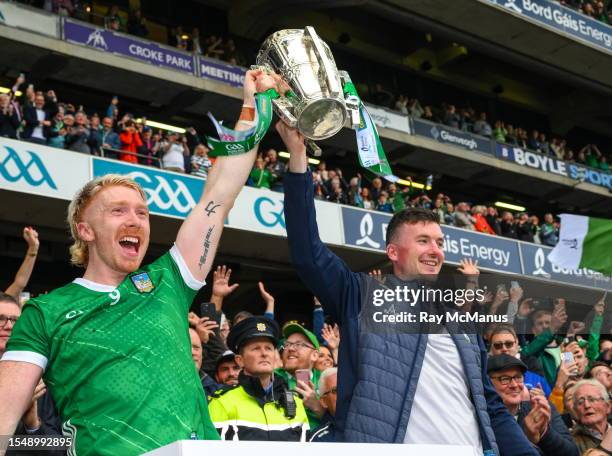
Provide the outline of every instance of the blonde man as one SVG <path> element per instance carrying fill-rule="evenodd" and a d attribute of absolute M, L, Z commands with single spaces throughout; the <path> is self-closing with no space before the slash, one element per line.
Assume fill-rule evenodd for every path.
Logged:
<path fill-rule="evenodd" d="M 209 271 L 220 239 L 223 223 L 250 171 L 256 154 L 256 148 L 243 155 L 220 158 L 211 172 L 203 195 L 183 224 L 170 251 L 148 266 L 141 266 L 150 238 L 149 214 L 144 193 L 135 182 L 123 176 L 107 175 L 85 185 L 69 206 L 68 219 L 74 243 L 70 249 L 73 264 L 86 268 L 82 278 L 31 301 L 25 306 L 0 364 L 0 435 L 11 435 L 31 400 L 34 389 L 42 374 L 58 405 L 65 434 L 73 436 L 73 454 L 127 455 L 140 454 L 181 439 L 218 439 L 209 417 L 206 402 L 191 355 L 187 315 L 192 301 Z M 275 87 L 275 80 L 260 71 L 248 71 L 245 78 L 243 111 L 236 128 L 244 130 L 252 126 L 255 92 Z"/>

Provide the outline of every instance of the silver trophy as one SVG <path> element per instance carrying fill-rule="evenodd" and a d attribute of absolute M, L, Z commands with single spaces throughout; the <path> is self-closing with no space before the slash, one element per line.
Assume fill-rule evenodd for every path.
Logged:
<path fill-rule="evenodd" d="M 282 96 L 272 101 L 274 109 L 281 119 L 290 126 L 296 128 L 307 138 L 314 141 L 328 138 L 339 132 L 344 125 L 356 128 L 359 124 L 359 100 L 353 96 L 344 97 L 343 83 L 350 80 L 346 72 L 338 70 L 329 47 L 316 33 L 313 27 L 308 26 L 303 29 L 291 29 L 279 31 L 269 36 L 264 42 L 258 54 L 255 67 L 279 74 L 294 93 L 289 96 Z M 309 141 L 309 146 L 319 152 L 313 142 Z"/>

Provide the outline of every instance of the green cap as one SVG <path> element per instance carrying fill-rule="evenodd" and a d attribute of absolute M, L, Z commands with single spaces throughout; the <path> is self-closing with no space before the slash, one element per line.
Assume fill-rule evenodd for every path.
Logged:
<path fill-rule="evenodd" d="M 291 322 L 284 325 L 282 332 L 285 339 L 289 337 L 292 334 L 296 333 L 300 333 L 304 335 L 312 344 L 316 348 L 317 352 L 320 348 L 320 345 L 315 335 L 310 331 L 306 329 L 298 323 L 294 322 Z"/>

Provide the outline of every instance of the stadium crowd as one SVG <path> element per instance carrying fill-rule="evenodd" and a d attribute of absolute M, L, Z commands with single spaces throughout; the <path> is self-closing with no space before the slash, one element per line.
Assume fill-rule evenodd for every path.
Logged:
<path fill-rule="evenodd" d="M 605 1 L 601 0 L 556 0 L 561 4 L 578 11 L 592 18 L 608 24 L 612 24 L 612 3 L 608 0 Z"/>
<path fill-rule="evenodd" d="M 194 127 L 188 128 L 183 135 L 172 131 L 154 130 L 146 125 L 146 119 L 137 121 L 131 113 L 120 114 L 120 103 L 118 97 L 112 98 L 106 112 L 88 114 L 83 107 L 60 101 L 53 90 L 38 91 L 21 76 L 16 81 L 10 94 L 0 94 L 0 136 L 22 140 L 87 154 L 100 155 L 128 162 L 159 167 L 172 171 L 191 174 L 205 179 L 214 160 L 207 155 L 209 149 Z M 434 196 L 410 186 L 404 188 L 376 177 L 368 181 L 359 174 L 346 180 L 340 168 L 329 169 L 322 160 L 312 172 L 315 197 L 322 200 L 390 213 L 395 213 L 407 207 L 420 207 L 434 210 L 441 223 L 486 233 L 554 246 L 558 241 L 559 225 L 551 213 L 542 214 L 542 224 L 538 215 L 505 211 L 499 214 L 495 207 L 465 202 L 454 203 L 450 196 L 439 193 Z M 283 192 L 283 177 L 286 172 L 286 163 L 280 159 L 276 150 L 270 148 L 257 158 L 246 185 Z M 14 95 L 21 91 L 20 98 Z"/>
<path fill-rule="evenodd" d="M 312 327 L 297 321 L 275 322 L 275 297 L 259 281 L 259 290 L 266 307 L 262 316 L 256 316 L 244 310 L 226 316 L 223 311 L 223 303 L 238 287 L 239 283 L 232 283 L 232 270 L 220 264 L 212 273 L 212 291 L 209 308 L 188 315 L 192 358 L 202 383 L 202 392 L 208 399 L 211 418 L 222 440 L 334 441 L 338 374 L 337 365 L 341 334 L 339 325 L 325 313 L 317 297 L 313 298 Z M 460 311 L 507 316 L 508 323 L 490 324 L 485 333 L 489 355 L 487 372 L 495 389 L 529 441 L 541 455 L 560 456 L 600 456 L 609 454 L 612 449 L 611 403 L 612 381 L 612 315 L 605 311 L 605 295 L 580 319 L 568 321 L 568 304 L 561 296 L 546 302 L 525 296 L 519 283 L 513 282 L 509 289 L 500 283 L 495 293 L 487 292 L 482 299 L 468 302 Z M 9 337 L 27 299 L 21 292 L 26 288 L 34 267 L 40 244 L 36 230 L 27 226 L 22 233 L 28 247 L 23 263 L 13 282 L 0 297 L 0 355 L 4 352 Z M 31 406 L 23 416 L 17 433 L 36 435 L 61 435 L 60 422 L 52 397 L 42 380 L 34 393 Z M 479 275 L 476 263 L 465 259 L 459 269 L 466 279 L 467 286 Z M 387 279 L 379 271 L 371 271 L 370 276 L 381 283 Z M 289 390 L 291 395 L 268 394 L 269 387 L 278 393 Z M 262 431 L 262 425 L 274 424 L 274 431 Z"/>

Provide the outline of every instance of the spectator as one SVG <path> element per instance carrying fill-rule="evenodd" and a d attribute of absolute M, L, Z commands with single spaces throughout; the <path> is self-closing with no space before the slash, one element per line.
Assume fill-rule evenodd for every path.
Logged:
<path fill-rule="evenodd" d="M 203 389 L 207 397 L 214 395 L 220 386 L 207 374 L 201 370 L 203 354 L 202 342 L 196 329 L 190 326 L 189 331 L 191 346 L 192 359 L 194 360 L 195 367 L 199 374 Z"/>
<path fill-rule="evenodd" d="M 47 141 L 49 146 L 57 148 L 62 149 L 66 148 L 65 140 L 67 132 L 66 127 L 64 123 L 64 107 L 60 105 L 55 115 L 52 120 L 52 124 L 48 130 L 48 137 Z"/>
<path fill-rule="evenodd" d="M 227 350 L 220 356 L 217 359 L 215 367 L 215 379 L 219 385 L 235 386 L 239 384 L 239 377 L 241 370 L 240 366 L 236 362 L 235 358 L 236 356 L 231 350 Z"/>
<path fill-rule="evenodd" d="M 499 220 L 497 209 L 492 206 L 487 207 L 486 220 L 489 225 L 497 235 L 502 235 L 501 231 L 500 218 Z"/>
<path fill-rule="evenodd" d="M 102 123 L 102 129 L 99 140 L 102 145 L 102 148 L 107 149 L 119 150 L 121 146 L 119 135 L 113 130 L 113 118 L 108 116 L 103 118 Z"/>
<path fill-rule="evenodd" d="M 136 9 L 130 13 L 130 15 L 128 19 L 127 28 L 128 33 L 136 36 L 143 37 L 147 37 L 149 32 L 147 27 L 145 18 L 142 15 L 141 9 Z"/>
<path fill-rule="evenodd" d="M 159 167 L 158 150 L 159 152 L 159 140 L 158 142 L 159 135 L 153 135 L 153 130 L 149 127 L 145 126 L 142 130 L 141 138 L 142 142 L 142 146 L 139 150 L 140 157 L 139 157 L 139 163 L 149 166 Z"/>
<path fill-rule="evenodd" d="M 305 441 L 309 426 L 302 399 L 288 391 L 286 381 L 279 375 L 273 375 L 273 364 L 276 344 L 278 343 L 279 331 L 277 323 L 264 317 L 251 317 L 241 321 L 232 328 L 228 336 L 228 345 L 236 354 L 235 360 L 243 370 L 238 379 L 239 385 L 226 391 L 221 391 L 212 398 L 209 404 L 210 415 L 220 435 L 222 440 L 264 440 Z"/>
<path fill-rule="evenodd" d="M 427 105 L 423 108 L 423 113 L 422 117 L 423 119 L 428 121 L 437 123 L 439 120 L 437 116 L 433 113 L 431 106 Z"/>
<path fill-rule="evenodd" d="M 74 124 L 67 129 L 67 133 L 65 139 L 66 147 L 70 150 L 86 154 L 91 154 L 91 133 L 89 128 L 87 115 L 82 111 L 78 111 L 74 117 Z"/>
<path fill-rule="evenodd" d="M 380 194 L 383 190 L 382 185 L 382 179 L 379 177 L 375 177 L 372 181 L 372 187 L 370 192 L 372 200 L 377 201 Z"/>
<path fill-rule="evenodd" d="M 474 229 L 479 232 L 496 235 L 496 233 L 489 224 L 486 217 L 487 211 L 486 206 L 481 205 L 477 205 L 472 208 L 472 215 L 474 222 Z"/>
<path fill-rule="evenodd" d="M 608 364 L 604 362 L 599 361 L 594 363 L 588 373 L 587 377 L 594 379 L 598 381 L 605 387 L 608 392 L 612 391 L 612 370 Z"/>
<path fill-rule="evenodd" d="M 359 174 L 356 176 L 351 178 L 349 182 L 349 188 L 347 192 L 348 204 L 354 206 L 363 207 L 363 200 L 361 194 L 362 189 L 361 184 L 361 175 Z"/>
<path fill-rule="evenodd" d="M 111 103 L 107 109 L 106 116 L 110 118 L 113 122 L 116 122 L 118 118 L 118 108 L 119 100 L 117 96 L 113 96 L 111 100 Z"/>
<path fill-rule="evenodd" d="M 273 182 L 272 186 L 272 190 L 277 191 L 282 191 L 283 187 L 282 183 L 283 177 L 286 171 L 286 166 L 284 162 L 278 160 L 278 155 L 276 149 L 269 149 L 266 153 L 264 161 L 266 165 L 266 169 L 269 171 Z"/>
<path fill-rule="evenodd" d="M 136 128 L 135 123 L 131 118 L 124 123 L 124 130 L 120 133 L 119 137 L 121 144 L 121 149 L 120 160 L 132 163 L 138 163 L 138 159 L 137 155 L 138 151 L 143 145 L 140 135 Z"/>
<path fill-rule="evenodd" d="M 303 399 L 310 427 L 314 429 L 319 425 L 319 420 L 324 411 L 315 394 L 319 384 L 320 371 L 313 368 L 319 357 L 319 343 L 315 335 L 298 323 L 288 323 L 283 328 L 284 340 L 281 354 L 283 365 L 282 369 L 276 369 L 275 374 L 286 381 L 290 389 L 298 392 Z M 310 375 L 310 381 L 306 383 L 296 378 L 296 373 L 300 370 L 308 370 Z"/>
<path fill-rule="evenodd" d="M 498 142 L 503 143 L 507 142 L 506 141 L 506 136 L 508 132 L 505 127 L 503 122 L 499 120 L 497 120 L 494 125 L 493 134 L 493 139 Z"/>
<path fill-rule="evenodd" d="M 424 115 L 424 111 L 425 112 L 418 99 L 414 98 L 416 99 L 409 100 L 408 105 L 408 113 L 414 118 L 420 118 Z"/>
<path fill-rule="evenodd" d="M 408 115 L 408 99 L 405 95 L 401 94 L 400 94 L 395 102 L 394 109 L 400 112 L 405 115 Z"/>
<path fill-rule="evenodd" d="M 491 125 L 487 121 L 487 116 L 485 112 L 482 112 L 479 117 L 479 118 L 474 124 L 474 133 L 478 134 L 482 136 L 491 137 L 492 131 Z"/>
<path fill-rule="evenodd" d="M 206 49 L 205 56 L 207 57 L 221 59 L 224 53 L 224 50 L 219 48 L 222 44 L 222 39 L 217 37 L 216 35 L 211 35 L 206 41 Z"/>
<path fill-rule="evenodd" d="M 602 155 L 600 159 L 599 166 L 600 169 L 604 171 L 608 171 L 610 170 L 608 160 L 606 156 L 604 155 Z"/>
<path fill-rule="evenodd" d="M 168 170 L 183 173 L 185 172 L 185 166 L 184 157 L 189 155 L 189 151 L 187 147 L 186 140 L 183 136 L 181 142 L 177 133 L 172 131 L 168 133 L 167 140 L 162 142 L 160 149 L 162 156 L 162 168 Z"/>
<path fill-rule="evenodd" d="M 386 191 L 381 191 L 378 197 L 377 203 L 376 206 L 376 210 L 383 212 L 392 213 L 393 213 L 393 207 L 391 203 L 388 199 L 389 195 Z"/>
<path fill-rule="evenodd" d="M 196 176 L 201 177 L 206 181 L 208 174 L 209 170 L 212 166 L 212 163 L 208 156 L 209 148 L 203 144 L 199 144 L 195 147 L 194 154 L 191 159 L 191 174 Z"/>
<path fill-rule="evenodd" d="M 544 456 L 579 456 L 578 449 L 561 417 L 553 405 L 549 403 L 543 395 L 532 394 L 530 398 L 523 395 L 526 390 L 524 384 L 524 374 L 528 367 L 518 359 L 507 354 L 501 354 L 491 357 L 488 361 L 488 372 L 494 386 L 511 415 L 515 417 L 529 441 L 538 448 L 540 454 Z"/>
<path fill-rule="evenodd" d="M 540 226 L 539 219 L 537 215 L 530 215 L 529 218 L 528 222 L 528 226 L 533 236 L 533 242 L 537 244 L 541 244 L 540 231 Z"/>
<path fill-rule="evenodd" d="M 348 204 L 348 196 L 344 191 L 342 187 L 341 182 L 339 177 L 334 177 L 331 181 L 331 186 L 329 192 L 328 201 L 340 204 Z"/>
<path fill-rule="evenodd" d="M 520 347 L 517 335 L 514 327 L 510 324 L 499 324 L 494 327 L 490 337 L 490 352 L 492 356 L 502 355 L 503 354 L 511 356 L 518 359 L 521 359 L 519 351 Z M 524 373 L 524 382 L 533 386 L 541 389 L 548 398 L 552 390 L 545 377 L 541 373 L 541 368 L 537 362 L 532 358 L 527 358 L 524 362 L 528 369 Z M 531 363 L 528 367 L 527 363 Z"/>
<path fill-rule="evenodd" d="M 371 210 L 375 210 L 375 205 L 374 201 L 372 201 L 370 189 L 366 187 L 363 187 L 360 194 L 362 202 L 360 206 L 361 207 L 365 209 Z"/>
<path fill-rule="evenodd" d="M 467 132 L 473 132 L 474 124 L 474 110 L 471 108 L 466 108 L 461 111 L 461 130 Z"/>
<path fill-rule="evenodd" d="M 330 367 L 322 371 L 318 389 L 319 401 L 325 413 L 321 419 L 320 425 L 311 434 L 309 438 L 310 442 L 336 442 L 335 429 L 335 418 L 337 395 L 337 368 Z"/>
<path fill-rule="evenodd" d="M 512 145 L 516 145 L 518 141 L 516 133 L 514 128 L 511 124 L 507 124 L 506 127 L 505 143 Z"/>
<path fill-rule="evenodd" d="M 459 115 L 457 114 L 455 106 L 451 104 L 446 107 L 443 119 L 443 123 L 448 126 L 453 128 L 460 129 L 461 119 Z"/>
<path fill-rule="evenodd" d="M 18 111 L 11 102 L 10 97 L 6 94 L 0 94 L 0 136 L 16 139 L 17 137 L 17 132 L 20 122 Z"/>
<path fill-rule="evenodd" d="M 44 95 L 40 94 L 35 95 L 34 103 L 33 107 L 28 105 L 23 108 L 23 114 L 25 122 L 25 127 L 21 135 L 21 138 L 33 143 L 42 144 L 46 144 L 48 135 L 48 129 L 51 125 L 52 116 L 49 112 L 44 110 L 45 100 Z"/>
<path fill-rule="evenodd" d="M 552 312 L 548 310 L 536 310 L 531 316 L 533 322 L 531 331 L 535 337 L 532 342 L 522 348 L 521 355 L 525 358 L 532 356 L 538 359 L 543 371 L 545 377 L 550 385 L 556 385 L 557 369 L 557 360 L 560 359 L 560 348 L 555 338 L 555 335 L 567 320 L 567 315 L 563 306 L 556 305 Z M 521 324 L 526 320 L 527 316 L 520 315 L 520 308 L 517 319 Z"/>
<path fill-rule="evenodd" d="M 501 223 L 500 221 L 501 234 L 502 236 L 514 239 L 517 239 L 516 223 L 515 225 L 514 218 L 510 212 L 504 211 L 502 214 Z"/>
<path fill-rule="evenodd" d="M 534 238 L 530 223 L 529 222 L 529 217 L 527 213 L 520 213 L 519 216 L 518 221 L 516 225 L 516 229 L 517 239 L 528 242 L 534 242 Z"/>
<path fill-rule="evenodd" d="M 454 226 L 470 230 L 475 230 L 474 224 L 476 221 L 474 217 L 470 215 L 470 208 L 468 203 L 464 202 L 460 202 L 455 209 Z"/>
<path fill-rule="evenodd" d="M 319 357 L 317 361 L 314 366 L 315 369 L 321 372 L 329 368 L 335 367 L 335 360 L 333 354 L 329 347 L 325 345 L 320 345 L 319 350 Z"/>
<path fill-rule="evenodd" d="M 541 147 L 539 139 L 539 133 L 537 130 L 533 130 L 529 139 L 527 143 L 527 147 L 532 150 L 535 151 L 539 152 L 541 151 Z"/>
<path fill-rule="evenodd" d="M 109 7 L 109 8 L 104 18 L 104 22 L 105 28 L 110 29 L 115 31 L 119 31 L 123 30 L 123 25 L 122 20 L 119 14 L 119 8 L 116 4 Z"/>
<path fill-rule="evenodd" d="M 248 65 L 246 61 L 242 54 L 237 50 L 235 43 L 233 39 L 229 39 L 225 42 L 224 49 L 224 60 L 233 65 L 244 66 Z"/>
<path fill-rule="evenodd" d="M 583 380 L 577 383 L 574 388 L 573 399 L 573 403 L 578 423 L 573 430 L 573 436 L 578 446 L 581 453 L 589 449 L 598 447 L 607 432 L 611 432 L 608 422 L 608 416 L 610 412 L 609 394 L 604 386 L 596 380 Z"/>
<path fill-rule="evenodd" d="M 546 135 L 544 133 L 540 133 L 538 138 L 539 146 L 539 151 L 544 154 L 547 155 L 551 155 L 551 151 L 550 146 L 546 139 Z"/>
<path fill-rule="evenodd" d="M 389 91 L 384 88 L 381 83 L 376 83 L 371 97 L 372 103 L 376 105 L 385 107 L 390 108 L 394 97 Z"/>
<path fill-rule="evenodd" d="M 392 205 L 393 212 L 396 213 L 406 208 L 406 198 L 410 198 L 411 186 L 409 186 L 403 190 L 397 190 L 397 184 L 391 182 L 388 186 L 389 199 Z M 411 178 L 407 180 L 411 182 Z"/>
<path fill-rule="evenodd" d="M 269 170 L 265 167 L 265 163 L 264 159 L 260 156 L 258 156 L 255 161 L 254 167 L 249 176 L 253 186 L 257 188 L 262 188 L 271 189 L 273 178 Z"/>

